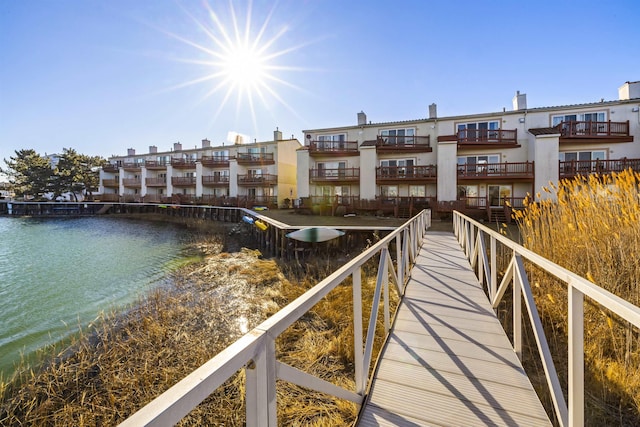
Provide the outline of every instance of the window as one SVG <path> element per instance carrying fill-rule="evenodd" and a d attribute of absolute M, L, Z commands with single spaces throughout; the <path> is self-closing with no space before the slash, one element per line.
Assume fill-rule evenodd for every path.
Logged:
<path fill-rule="evenodd" d="M 490 207 L 502 207 L 506 201 L 511 202 L 512 190 L 512 185 L 489 185 L 488 187 Z"/>
<path fill-rule="evenodd" d="M 213 158 L 218 159 L 225 159 L 229 157 L 229 150 L 222 150 L 218 151 L 214 151 L 213 154 Z"/>
<path fill-rule="evenodd" d="M 411 128 L 407 128 L 403 129 L 395 129 L 381 130 L 380 135 L 384 144 L 387 145 L 401 145 L 408 144 L 410 145 L 415 143 L 415 129 Z"/>
<path fill-rule="evenodd" d="M 552 126 L 556 126 L 563 122 L 573 122 L 577 121 L 582 122 L 606 122 L 606 112 L 591 112 L 589 113 L 576 114 L 560 115 L 556 115 L 552 116 Z"/>
<path fill-rule="evenodd" d="M 334 177 L 346 177 L 346 162 L 342 161 L 340 162 L 325 162 L 317 163 L 317 169 L 318 177 L 325 177 L 329 178 Z"/>
<path fill-rule="evenodd" d="M 559 156 L 561 164 L 561 171 L 566 173 L 587 172 L 597 172 L 602 165 L 602 161 L 606 160 L 606 153 L 602 150 L 597 151 L 584 151 L 560 152 Z"/>
<path fill-rule="evenodd" d="M 332 150 L 343 149 L 345 148 L 346 134 L 335 134 L 333 135 L 319 135 L 317 139 L 317 147 L 320 149 Z"/>
<path fill-rule="evenodd" d="M 426 195 L 426 189 L 424 185 L 410 185 L 409 188 L 409 196 L 412 197 L 425 197 Z"/>
<path fill-rule="evenodd" d="M 382 168 L 382 176 L 399 176 L 414 175 L 411 166 L 415 165 L 414 164 L 414 159 L 396 159 L 392 160 L 381 160 L 380 165 Z"/>
<path fill-rule="evenodd" d="M 457 199 L 465 201 L 465 206 L 475 208 L 484 208 L 486 204 L 485 202 L 486 198 L 480 198 L 479 195 L 478 185 L 457 185 Z"/>
<path fill-rule="evenodd" d="M 398 197 L 398 187 L 396 186 L 381 186 L 380 188 L 381 196 L 385 198 L 393 198 Z"/>
<path fill-rule="evenodd" d="M 500 162 L 500 155 L 494 155 L 468 156 L 462 156 L 457 158 L 458 169 L 459 173 L 465 175 L 470 175 L 491 172 L 496 172 L 501 167 Z"/>
<path fill-rule="evenodd" d="M 499 136 L 500 121 L 484 121 L 480 122 L 458 123 L 456 128 L 459 139 L 468 141 L 487 140 L 497 140 Z"/>
<path fill-rule="evenodd" d="M 170 156 L 166 155 L 168 156 L 159 156 L 157 157 L 157 161 L 158 165 L 166 165 L 170 163 Z"/>

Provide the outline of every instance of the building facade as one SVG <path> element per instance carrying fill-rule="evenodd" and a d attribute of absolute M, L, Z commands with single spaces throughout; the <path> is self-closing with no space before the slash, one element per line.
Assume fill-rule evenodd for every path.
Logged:
<path fill-rule="evenodd" d="M 239 140 L 231 145 L 212 146 L 209 140 L 202 140 L 202 146 L 185 150 L 180 143 L 175 143 L 172 151 L 158 152 L 157 146 L 150 146 L 147 154 L 136 154 L 135 149 L 129 149 L 127 156 L 115 156 L 108 159 L 109 164 L 100 171 L 100 201 L 167 203 L 193 203 L 248 207 L 259 205 L 274 207 L 283 205 L 286 199 L 294 200 L 297 196 L 296 181 L 296 150 L 302 146 L 297 139 L 283 139 L 281 131 L 275 130 L 274 141 L 243 143 Z"/>
<path fill-rule="evenodd" d="M 443 213 L 456 209 L 491 218 L 508 217 L 507 207 L 521 207 L 528 194 L 534 197 L 548 184 L 580 174 L 609 173 L 629 168 L 640 171 L 640 82 L 628 82 L 619 88 L 619 99 L 614 101 L 552 107 L 527 108 L 526 94 L 515 93 L 512 110 L 462 116 L 438 117 L 436 104 L 429 106 L 429 118 L 385 123 L 370 123 L 363 112 L 358 113 L 357 125 L 304 131 L 304 147 L 298 150 L 297 161 L 298 196 L 305 207 L 331 213 L 369 210 L 406 216 L 426 206 Z"/>

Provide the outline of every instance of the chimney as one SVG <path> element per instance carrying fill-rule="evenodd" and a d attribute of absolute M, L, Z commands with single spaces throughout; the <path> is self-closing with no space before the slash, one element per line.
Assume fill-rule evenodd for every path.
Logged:
<path fill-rule="evenodd" d="M 526 94 L 521 94 L 520 91 L 517 91 L 515 96 L 514 96 L 512 101 L 513 103 L 513 110 L 516 111 L 521 110 L 525 110 L 527 109 L 526 100 Z"/>
<path fill-rule="evenodd" d="M 207 139 L 202 139 L 202 148 L 209 148 L 211 145 L 210 141 Z"/>
<path fill-rule="evenodd" d="M 429 114 L 428 118 L 431 119 L 436 119 L 437 117 L 437 105 L 434 103 L 433 103 L 429 105 Z"/>
<path fill-rule="evenodd" d="M 174 144 L 174 151 L 181 151 L 182 149 L 182 144 L 179 142 L 175 143 Z"/>
<path fill-rule="evenodd" d="M 239 145 L 243 144 L 244 141 L 242 135 L 236 133 L 234 141 L 235 145 Z"/>
<path fill-rule="evenodd" d="M 362 111 L 357 114 L 358 121 L 358 125 L 360 126 L 368 124 L 367 123 L 367 119 L 366 114 Z"/>
<path fill-rule="evenodd" d="M 631 82 L 627 81 L 618 89 L 619 95 L 619 100 L 628 100 L 638 98 L 640 98 L 640 81 Z"/>
<path fill-rule="evenodd" d="M 157 146 L 153 145 L 149 146 L 149 153 L 152 154 L 156 154 L 157 152 Z"/>
<path fill-rule="evenodd" d="M 127 153 L 128 156 L 134 156 L 135 154 L 135 149 L 133 148 L 128 148 Z"/>
<path fill-rule="evenodd" d="M 274 141 L 278 141 L 282 140 L 282 133 L 283 132 L 279 131 L 278 126 L 274 132 Z"/>

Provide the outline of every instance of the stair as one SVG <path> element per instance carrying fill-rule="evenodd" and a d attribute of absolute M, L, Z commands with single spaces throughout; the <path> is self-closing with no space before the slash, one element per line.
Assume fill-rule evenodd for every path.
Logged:
<path fill-rule="evenodd" d="M 104 214 L 108 212 L 113 206 L 113 204 L 106 204 L 96 213 L 99 214 Z"/>
<path fill-rule="evenodd" d="M 503 209 L 492 209 L 490 212 L 490 216 L 489 221 L 492 223 L 497 223 L 501 224 L 503 223 L 507 223 L 507 219 L 505 215 L 505 213 Z"/>
<path fill-rule="evenodd" d="M 406 205 L 402 205 L 398 206 L 398 218 L 410 218 L 411 216 L 411 210 L 410 206 Z"/>

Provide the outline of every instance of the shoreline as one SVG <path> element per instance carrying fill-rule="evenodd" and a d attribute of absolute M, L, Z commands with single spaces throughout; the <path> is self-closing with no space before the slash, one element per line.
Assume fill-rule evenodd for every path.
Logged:
<path fill-rule="evenodd" d="M 33 374 L 26 372 L 16 378 L 24 381 L 19 388 L 15 383 L 0 390 L 0 419 L 9 426 L 36 419 L 54 425 L 83 424 L 114 424 L 120 422 L 278 310 L 332 271 L 319 258 L 317 266 L 305 265 L 304 271 L 295 272 L 293 268 L 274 259 L 264 259 L 258 250 L 239 247 L 244 239 L 228 233 L 238 224 L 194 221 L 187 223 L 178 218 L 185 226 L 202 228 L 203 232 L 187 251 L 202 253 L 203 261 L 179 267 L 170 284 L 148 291 L 142 299 L 120 312 L 107 314 L 75 336 L 68 346 L 49 356 L 49 361 Z M 220 409 L 213 418 L 197 410 L 189 416 L 206 423 L 242 424 L 243 410 L 236 405 L 242 401 L 243 373 L 234 376 L 228 385 L 207 400 L 216 400 Z M 344 419 L 346 426 L 355 416 L 355 408 L 343 403 L 327 402 L 324 396 L 323 405 L 332 405 L 331 420 Z M 301 334 L 317 334 L 321 325 L 314 324 L 312 328 L 302 325 L 293 332 L 296 337 L 289 345 L 295 346 Z M 130 217 L 134 219 L 155 220 L 146 215 Z M 286 278 L 283 267 L 289 277 L 295 277 L 293 283 Z M 237 399 L 228 399 L 230 389 Z M 212 226 L 219 232 L 213 237 Z M 166 216 L 155 219 L 166 222 Z"/>

